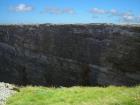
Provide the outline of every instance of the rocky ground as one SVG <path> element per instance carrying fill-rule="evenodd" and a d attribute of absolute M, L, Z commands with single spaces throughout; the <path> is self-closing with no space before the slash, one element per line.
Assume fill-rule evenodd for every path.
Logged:
<path fill-rule="evenodd" d="M 12 95 L 17 91 L 15 86 L 7 83 L 1 82 L 0 83 L 0 105 L 5 105 L 6 103 L 7 98 Z"/>

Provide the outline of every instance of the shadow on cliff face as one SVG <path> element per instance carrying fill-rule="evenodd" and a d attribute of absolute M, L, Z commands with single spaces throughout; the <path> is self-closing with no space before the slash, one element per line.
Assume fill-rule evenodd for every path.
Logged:
<path fill-rule="evenodd" d="M 86 64 L 82 65 L 83 67 L 82 66 L 83 70 L 82 76 L 83 80 L 82 78 L 83 82 L 82 85 L 86 86 L 90 85 L 89 77 L 90 75 L 90 69 L 88 65 L 89 64 Z"/>
<path fill-rule="evenodd" d="M 21 83 L 18 85 L 28 85 L 29 84 L 28 80 L 29 81 L 27 77 L 27 74 L 25 66 L 21 71 Z"/>

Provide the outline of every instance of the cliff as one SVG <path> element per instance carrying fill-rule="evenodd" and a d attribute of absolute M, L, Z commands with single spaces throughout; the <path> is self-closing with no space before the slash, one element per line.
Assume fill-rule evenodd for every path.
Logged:
<path fill-rule="evenodd" d="M 53 25 L 43 24 L 41 25 L 1 25 L 0 28 L 0 81 L 1 81 L 23 85 L 31 84 L 34 85 L 59 86 L 87 85 L 91 86 L 96 85 L 125 85 L 130 86 L 135 85 L 140 83 L 140 26 L 121 26 L 117 25 L 95 24 L 73 25 Z"/>

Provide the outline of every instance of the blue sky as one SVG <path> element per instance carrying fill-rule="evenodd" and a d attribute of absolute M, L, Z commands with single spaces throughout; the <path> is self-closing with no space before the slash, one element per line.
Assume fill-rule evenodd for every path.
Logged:
<path fill-rule="evenodd" d="M 0 0 L 0 24 L 27 24 L 46 23 L 140 23 L 140 0 Z"/>

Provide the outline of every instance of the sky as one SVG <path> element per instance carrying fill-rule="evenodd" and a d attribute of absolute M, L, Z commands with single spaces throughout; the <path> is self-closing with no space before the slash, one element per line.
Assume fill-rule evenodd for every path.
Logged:
<path fill-rule="evenodd" d="M 124 23 L 131 24 L 140 24 L 140 0 L 0 0 L 0 24 L 42 24 L 46 23 L 63 24 L 84 23 L 109 23 L 120 24 Z"/>

